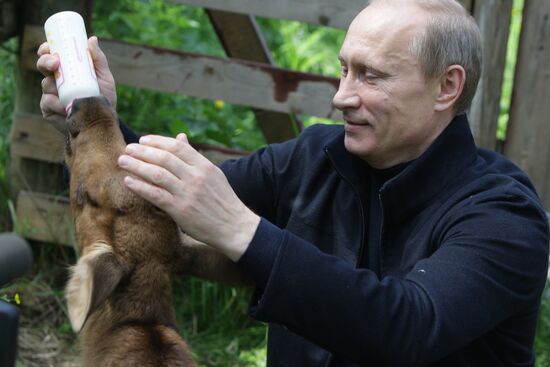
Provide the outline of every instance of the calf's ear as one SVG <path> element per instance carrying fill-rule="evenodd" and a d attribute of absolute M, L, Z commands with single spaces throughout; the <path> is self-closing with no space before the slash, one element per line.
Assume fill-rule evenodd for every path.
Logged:
<path fill-rule="evenodd" d="M 97 242 L 84 249 L 85 253 L 71 270 L 71 276 L 66 288 L 66 297 L 70 322 L 72 327 L 75 332 L 79 332 L 82 328 L 88 318 L 108 297 L 117 286 L 125 274 L 123 268 L 117 259 L 111 246 L 103 242 Z"/>

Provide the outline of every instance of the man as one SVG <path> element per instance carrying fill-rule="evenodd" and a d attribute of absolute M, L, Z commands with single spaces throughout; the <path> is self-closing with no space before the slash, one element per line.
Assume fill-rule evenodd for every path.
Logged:
<path fill-rule="evenodd" d="M 156 136 L 141 137 L 140 144 L 130 144 L 118 164 L 134 175 L 125 180 L 129 188 L 169 213 L 190 236 L 222 251 L 252 276 L 257 286 L 250 307 L 250 316 L 270 323 L 267 366 L 532 366 L 534 362 L 533 343 L 537 314 L 548 265 L 548 224 L 542 206 L 527 176 L 504 158 L 492 152 L 476 148 L 464 113 L 473 98 L 480 73 L 480 34 L 473 20 L 457 2 L 450 0 L 374 0 L 355 19 L 350 26 L 339 56 L 342 64 L 342 79 L 333 104 L 344 113 L 345 126 L 312 126 L 294 140 L 262 149 L 246 158 L 224 163 L 219 170 L 191 148 L 183 134 L 174 139 Z M 41 106 L 45 116 L 63 115 L 50 74 L 58 65 L 43 45 L 38 66 L 46 76 Z M 97 71 L 111 92 L 114 86 L 104 57 L 94 39 Z"/>

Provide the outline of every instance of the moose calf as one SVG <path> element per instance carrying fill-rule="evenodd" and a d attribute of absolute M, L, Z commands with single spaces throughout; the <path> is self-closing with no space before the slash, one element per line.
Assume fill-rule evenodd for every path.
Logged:
<path fill-rule="evenodd" d="M 70 173 L 70 205 L 74 223 L 74 233 L 80 256 L 68 282 L 66 295 L 71 325 L 76 332 L 80 332 L 83 366 L 195 366 L 188 347 L 178 334 L 171 292 L 171 276 L 175 273 L 184 273 L 235 283 L 247 283 L 246 279 L 227 258 L 204 245 L 190 241 L 188 245 L 183 244 L 180 230 L 168 215 L 126 188 L 122 180 L 128 173 L 117 166 L 117 159 L 124 151 L 125 143 L 114 111 L 104 97 L 92 97 L 74 101 L 71 113 L 67 120 L 66 162 Z"/>

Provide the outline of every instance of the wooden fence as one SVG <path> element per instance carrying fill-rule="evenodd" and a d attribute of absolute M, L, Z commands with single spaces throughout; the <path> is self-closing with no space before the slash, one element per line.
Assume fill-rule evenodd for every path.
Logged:
<path fill-rule="evenodd" d="M 204 7 L 227 54 L 226 59 L 104 39 L 100 41 L 118 83 L 151 90 L 176 93 L 208 99 L 222 99 L 228 102 L 252 107 L 258 124 L 268 142 L 283 141 L 296 135 L 300 129 L 295 115 L 303 114 L 339 119 L 340 114 L 331 107 L 331 100 L 338 87 L 338 79 L 274 67 L 268 50 L 258 29 L 254 16 L 289 19 L 345 29 L 353 18 L 366 4 L 366 0 L 285 0 L 267 2 L 263 0 L 173 0 L 172 2 Z M 60 166 L 63 147 L 62 136 L 39 116 L 40 83 L 41 77 L 35 69 L 37 47 L 44 39 L 42 26 L 47 16 L 58 11 L 70 9 L 83 14 L 90 30 L 91 1 L 50 1 L 28 0 L 17 15 L 22 21 L 20 65 L 17 81 L 17 97 L 11 136 L 11 192 L 17 199 L 17 219 L 28 229 L 27 238 L 69 244 L 72 240 L 71 229 Z M 550 208 L 550 165 L 546 163 L 550 156 L 550 125 L 546 123 L 550 110 L 550 47 L 548 47 L 550 4 L 547 0 L 525 0 L 524 23 L 518 60 L 508 134 L 502 151 L 525 170 L 533 180 L 546 206 Z M 492 149 L 497 147 L 496 132 L 512 4 L 512 0 L 462 1 L 477 20 L 482 31 L 484 51 L 484 71 L 470 114 L 472 129 L 479 145 Z M 225 160 L 227 153 L 209 149 L 203 151 L 215 161 Z"/>

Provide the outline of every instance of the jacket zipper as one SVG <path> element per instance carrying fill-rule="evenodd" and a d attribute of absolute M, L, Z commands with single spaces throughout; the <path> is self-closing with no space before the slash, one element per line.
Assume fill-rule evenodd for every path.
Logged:
<path fill-rule="evenodd" d="M 379 269 L 380 277 L 384 277 L 384 272 L 382 258 L 382 253 L 384 238 L 384 210 L 382 198 L 382 189 L 380 189 L 378 195 L 379 202 L 380 208 L 380 236 L 378 246 L 379 246 L 378 253 Z"/>
<path fill-rule="evenodd" d="M 363 256 L 365 249 L 365 215 L 363 209 L 363 204 L 360 196 L 358 191 L 354 185 L 340 172 L 332 158 L 329 153 L 328 147 L 324 147 L 324 151 L 329 160 L 333 166 L 338 175 L 349 185 L 357 198 L 359 204 L 360 224 L 361 222 L 360 231 L 360 239 L 361 239 L 359 251 L 358 256 L 356 260 L 356 267 L 360 267 L 360 262 Z"/>
<path fill-rule="evenodd" d="M 362 258 L 365 247 L 365 217 L 363 209 L 363 205 L 358 191 L 354 185 L 339 171 L 335 163 L 329 153 L 328 147 L 324 147 L 324 151 L 329 160 L 333 166 L 338 175 L 349 185 L 357 198 L 359 204 L 360 224 L 361 222 L 360 231 L 360 239 L 361 239 L 359 252 L 356 261 L 356 269 L 360 264 Z M 328 367 L 332 364 L 333 354 L 329 352 L 327 359 L 323 367 Z"/>

